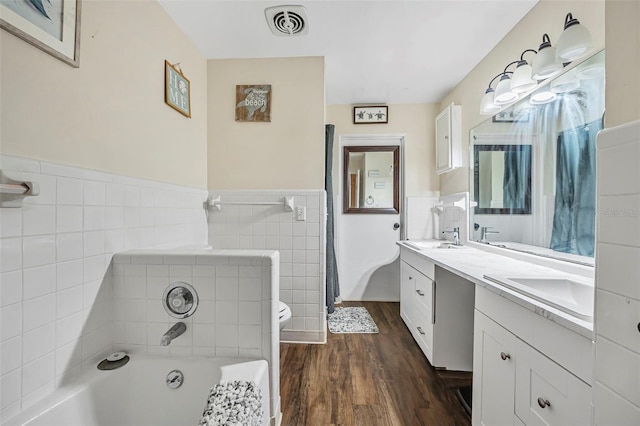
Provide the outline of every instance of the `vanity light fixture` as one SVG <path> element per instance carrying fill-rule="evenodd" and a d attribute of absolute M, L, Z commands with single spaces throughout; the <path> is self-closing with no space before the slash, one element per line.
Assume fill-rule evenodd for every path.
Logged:
<path fill-rule="evenodd" d="M 552 102 L 557 98 L 556 94 L 545 88 L 536 92 L 532 93 L 529 99 L 529 103 L 533 105 L 540 105 Z"/>
<path fill-rule="evenodd" d="M 501 73 L 492 78 L 489 84 L 481 101 L 480 108 L 480 115 L 493 115 L 501 110 L 501 106 L 495 104 L 494 100 L 494 96 L 495 90 L 491 86 L 496 79 L 504 74 Z"/>
<path fill-rule="evenodd" d="M 577 19 L 573 18 L 572 13 L 568 13 L 565 18 L 564 30 L 558 40 L 556 53 L 558 62 L 570 62 L 582 57 L 591 51 L 592 47 L 592 40 L 589 32 Z"/>
<path fill-rule="evenodd" d="M 506 105 L 511 103 L 517 100 L 519 96 L 518 93 L 515 93 L 510 90 L 511 84 L 511 79 L 508 74 L 513 74 L 513 72 L 507 72 L 508 67 L 514 64 L 518 63 L 518 61 L 514 61 L 507 65 L 504 70 L 502 74 L 499 82 L 495 89 L 494 100 L 495 105 Z"/>
<path fill-rule="evenodd" d="M 563 64 L 556 61 L 556 49 L 551 44 L 549 36 L 545 33 L 543 36 L 543 41 L 540 45 L 536 57 L 533 62 L 532 69 L 532 77 L 537 80 L 544 80 L 560 72 L 563 68 Z"/>
<path fill-rule="evenodd" d="M 532 49 L 526 49 L 521 55 L 520 61 L 517 61 L 517 66 L 511 79 L 510 92 L 519 94 L 526 92 L 536 87 L 538 83 L 537 81 L 532 79 L 532 68 L 524 58 L 525 53 L 529 52 L 538 53 Z"/>

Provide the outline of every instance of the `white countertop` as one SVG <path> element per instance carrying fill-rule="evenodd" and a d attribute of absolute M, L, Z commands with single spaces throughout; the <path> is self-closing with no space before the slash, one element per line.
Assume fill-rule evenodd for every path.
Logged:
<path fill-rule="evenodd" d="M 520 276 L 538 277 L 545 276 L 584 280 L 586 278 L 551 268 L 466 246 L 459 249 L 449 249 L 435 248 L 417 249 L 407 244 L 403 241 L 398 241 L 398 245 L 419 255 L 423 256 L 437 265 L 501 296 L 544 317 L 549 320 L 593 340 L 593 323 L 578 318 L 489 280 L 485 279 L 484 275 L 495 275 L 516 274 Z"/>

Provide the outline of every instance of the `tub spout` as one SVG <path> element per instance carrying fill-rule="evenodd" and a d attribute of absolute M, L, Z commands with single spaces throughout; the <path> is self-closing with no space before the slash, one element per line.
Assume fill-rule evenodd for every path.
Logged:
<path fill-rule="evenodd" d="M 178 322 L 171 327 L 161 338 L 161 345 L 166 346 L 170 344 L 172 340 L 178 337 L 183 334 L 186 330 L 186 325 L 182 322 Z"/>

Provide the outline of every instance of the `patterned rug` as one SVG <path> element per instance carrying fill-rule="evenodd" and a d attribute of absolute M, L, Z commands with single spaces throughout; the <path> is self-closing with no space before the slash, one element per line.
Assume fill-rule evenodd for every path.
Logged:
<path fill-rule="evenodd" d="M 365 307 L 336 307 L 333 313 L 328 315 L 328 323 L 329 331 L 334 334 L 357 333 L 377 333 L 379 332 L 378 328 L 373 319 Z"/>

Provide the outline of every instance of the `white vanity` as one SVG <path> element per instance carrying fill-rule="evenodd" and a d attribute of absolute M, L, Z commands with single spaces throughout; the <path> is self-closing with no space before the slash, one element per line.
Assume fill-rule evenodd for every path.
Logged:
<path fill-rule="evenodd" d="M 540 265 L 465 246 L 461 248 L 441 246 L 441 242 L 400 242 L 401 250 L 401 315 L 421 349 L 434 367 L 466 371 L 473 367 L 473 400 L 472 421 L 473 425 L 531 425 L 538 424 L 561 425 L 591 425 L 593 416 L 592 395 L 594 351 L 592 318 L 573 312 L 569 302 L 565 308 L 558 291 L 549 292 L 551 302 L 544 303 L 544 293 L 527 295 L 523 290 L 487 279 L 485 275 L 500 277 L 519 277 L 518 282 L 541 288 L 535 280 L 552 280 L 570 287 L 571 283 L 590 286 L 593 294 L 593 280 Z M 565 292 L 569 301 L 572 288 L 566 288 Z"/>

